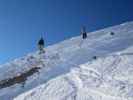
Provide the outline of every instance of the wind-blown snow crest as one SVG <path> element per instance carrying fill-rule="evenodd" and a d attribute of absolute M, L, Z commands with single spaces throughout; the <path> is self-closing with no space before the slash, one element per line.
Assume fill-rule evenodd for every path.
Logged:
<path fill-rule="evenodd" d="M 15 100 L 129 100 L 133 99 L 132 95 L 133 81 L 132 83 L 133 65 L 132 61 L 133 55 L 133 22 L 129 22 L 124 24 L 123 24 L 101 30 L 96 32 L 88 33 L 88 39 L 83 40 L 78 36 L 46 48 L 46 53 L 39 55 L 37 52 L 29 54 L 26 56 L 15 60 L 0 67 L 1 72 L 0 75 L 0 81 L 6 79 L 10 79 L 23 74 L 24 72 L 28 72 L 31 68 L 37 67 L 41 68 L 37 72 L 30 76 L 26 77 L 26 80 L 22 83 L 14 84 L 8 87 L 0 89 L 0 99 L 5 100 L 11 100 L 15 97 Z M 110 32 L 114 32 L 115 34 L 111 36 Z M 31 90 L 28 92 L 25 91 Z M 23 92 L 27 93 L 22 94 Z"/>

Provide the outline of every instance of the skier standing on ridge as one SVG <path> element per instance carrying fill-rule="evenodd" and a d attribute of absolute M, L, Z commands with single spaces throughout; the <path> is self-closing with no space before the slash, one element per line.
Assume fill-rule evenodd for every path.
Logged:
<path fill-rule="evenodd" d="M 43 53 L 45 53 L 44 46 L 44 40 L 42 36 L 38 42 L 38 47 L 40 54 Z"/>
<path fill-rule="evenodd" d="M 87 37 L 86 29 L 84 25 L 81 29 L 81 34 L 83 39 L 86 39 Z"/>

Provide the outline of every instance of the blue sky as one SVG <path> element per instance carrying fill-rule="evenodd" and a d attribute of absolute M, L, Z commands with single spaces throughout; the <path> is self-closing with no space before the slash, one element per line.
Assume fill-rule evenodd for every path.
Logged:
<path fill-rule="evenodd" d="M 133 6 L 133 0 L 0 0 L 0 62 L 1 64 L 18 57 L 20 57 L 28 53 L 36 50 L 36 43 L 39 38 L 40 38 L 41 34 L 43 34 L 45 38 L 46 46 L 51 45 L 68 38 L 79 35 L 80 33 L 80 28 L 83 24 L 84 25 L 86 26 L 88 32 L 94 31 L 100 29 L 110 26 L 133 20 L 133 12 L 132 14 Z"/>

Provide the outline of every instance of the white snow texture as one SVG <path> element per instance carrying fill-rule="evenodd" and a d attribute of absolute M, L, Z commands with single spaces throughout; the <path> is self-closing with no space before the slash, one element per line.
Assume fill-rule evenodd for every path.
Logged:
<path fill-rule="evenodd" d="M 11 86 L 4 88 L 0 89 L 0 100 L 59 100 L 133 100 L 133 22 L 129 22 L 122 24 L 107 28 L 94 32 L 88 33 L 88 38 L 83 40 L 81 36 L 75 37 L 45 48 L 46 53 L 42 54 L 38 54 L 38 52 L 28 54 L 27 56 L 20 58 L 0 66 L 0 80 L 8 79 L 20 75 L 25 72 L 35 67 L 40 67 L 39 72 L 35 73 L 27 78 L 23 88 L 22 84 L 15 84 Z M 109 34 L 114 31 L 114 35 Z"/>

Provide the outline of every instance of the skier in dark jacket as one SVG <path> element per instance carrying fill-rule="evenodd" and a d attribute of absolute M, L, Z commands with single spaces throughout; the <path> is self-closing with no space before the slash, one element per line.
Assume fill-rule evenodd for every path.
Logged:
<path fill-rule="evenodd" d="M 87 38 L 86 28 L 83 26 L 81 30 L 82 38 L 85 39 Z"/>
<path fill-rule="evenodd" d="M 40 51 L 40 53 L 44 53 L 45 52 L 44 49 L 44 40 L 41 36 L 41 38 L 38 42 L 38 48 Z"/>

